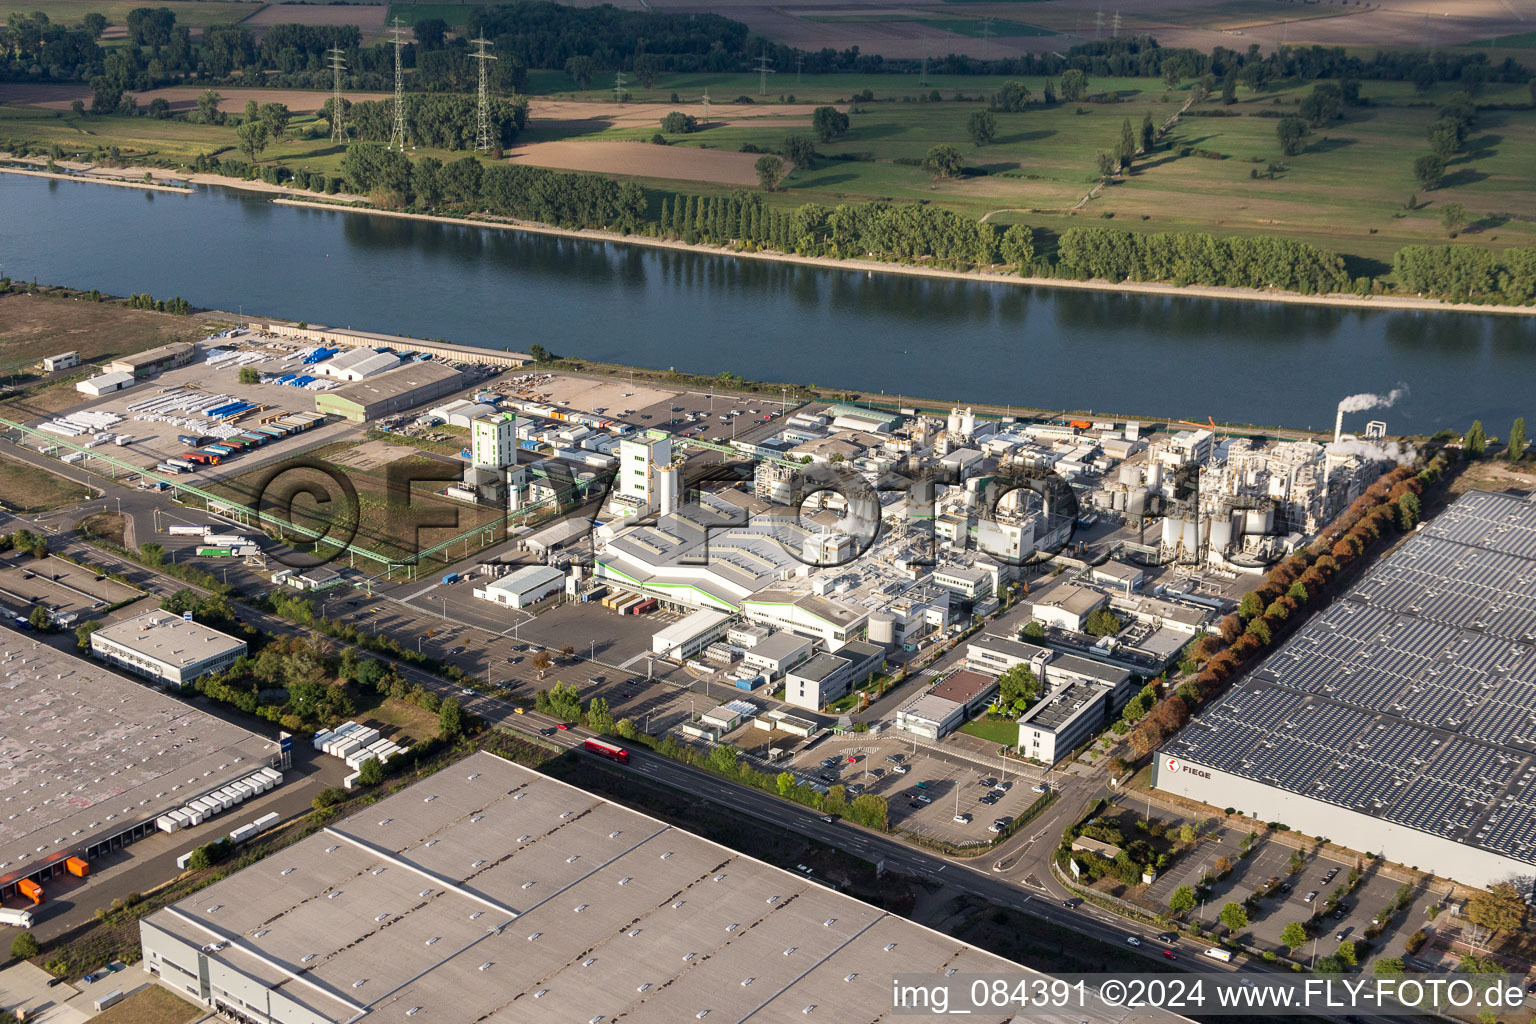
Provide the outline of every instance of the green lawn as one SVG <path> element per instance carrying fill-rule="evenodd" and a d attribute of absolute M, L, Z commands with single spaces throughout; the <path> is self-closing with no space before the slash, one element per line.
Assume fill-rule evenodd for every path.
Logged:
<path fill-rule="evenodd" d="M 1001 746 L 1017 746 L 1019 739 L 1019 730 L 1016 720 L 1009 718 L 995 718 L 989 715 L 984 715 L 961 726 L 958 731 L 978 737 Z"/>
<path fill-rule="evenodd" d="M 483 3 L 404 3 L 391 5 L 385 22 L 392 23 L 395 17 L 399 17 L 403 27 L 409 27 L 422 20 L 434 18 L 441 19 L 450 27 L 457 30 L 466 27 L 471 13 L 488 5 Z"/>
<path fill-rule="evenodd" d="M 1472 42 L 1471 46 L 1517 49 L 1529 49 L 1536 48 L 1536 32 L 1519 33 Z"/>

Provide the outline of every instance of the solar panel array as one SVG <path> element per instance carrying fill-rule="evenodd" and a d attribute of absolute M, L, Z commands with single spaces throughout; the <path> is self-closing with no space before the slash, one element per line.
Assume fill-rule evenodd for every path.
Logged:
<path fill-rule="evenodd" d="M 1348 593 L 1266 659 L 1247 679 L 1200 715 L 1169 744 L 1170 752 L 1201 764 L 1536 865 L 1536 502 L 1501 494 L 1470 491 L 1387 557 Z"/>

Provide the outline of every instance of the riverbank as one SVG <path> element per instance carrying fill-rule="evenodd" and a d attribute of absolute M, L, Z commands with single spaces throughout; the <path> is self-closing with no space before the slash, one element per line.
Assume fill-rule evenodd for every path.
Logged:
<path fill-rule="evenodd" d="M 1431 312 L 1499 313 L 1521 316 L 1536 316 L 1536 307 L 1452 302 L 1406 296 L 1304 295 L 1296 292 L 1138 282 L 1084 281 L 979 271 L 959 271 L 874 260 L 811 257 L 774 251 L 748 252 L 732 248 L 593 229 L 567 229 L 532 221 L 447 216 L 383 210 L 308 199 L 278 198 L 275 203 L 452 225 L 502 229 L 611 243 L 803 265 L 822 269 L 903 275 L 979 283 L 1112 292 L 1127 294 L 1267 302 L 1362 309 Z"/>
<path fill-rule="evenodd" d="M 24 176 L 125 187 L 133 187 L 156 191 L 190 194 L 195 192 L 194 188 L 141 180 L 137 181 L 84 175 L 79 173 L 42 171 L 10 166 L 0 166 L 0 173 Z"/>

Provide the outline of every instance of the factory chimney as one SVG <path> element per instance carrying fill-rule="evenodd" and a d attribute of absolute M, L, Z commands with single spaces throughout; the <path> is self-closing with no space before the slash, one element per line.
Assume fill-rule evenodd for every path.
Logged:
<path fill-rule="evenodd" d="M 1336 419 L 1334 442 L 1337 443 L 1342 440 L 1342 423 L 1344 412 L 1343 403 L 1338 408 Z"/>

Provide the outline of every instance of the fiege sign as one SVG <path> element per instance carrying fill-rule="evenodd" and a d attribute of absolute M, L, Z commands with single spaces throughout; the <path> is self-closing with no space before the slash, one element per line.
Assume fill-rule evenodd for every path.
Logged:
<path fill-rule="evenodd" d="M 1176 758 L 1170 757 L 1165 760 L 1165 768 L 1172 774 L 1185 773 L 1209 780 L 1211 776 L 1209 772 L 1183 764 Z"/>

